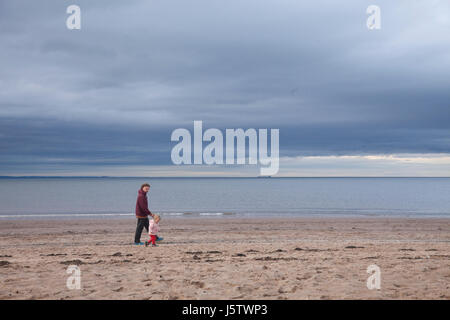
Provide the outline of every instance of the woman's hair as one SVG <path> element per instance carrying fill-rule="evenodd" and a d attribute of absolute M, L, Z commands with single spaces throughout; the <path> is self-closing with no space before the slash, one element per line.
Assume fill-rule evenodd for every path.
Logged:
<path fill-rule="evenodd" d="M 144 187 L 150 187 L 150 184 L 146 183 L 142 184 L 140 189 L 142 190 Z"/>

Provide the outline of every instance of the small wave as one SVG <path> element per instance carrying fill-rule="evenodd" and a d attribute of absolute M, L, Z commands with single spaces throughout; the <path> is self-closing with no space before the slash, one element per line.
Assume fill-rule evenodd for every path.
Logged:
<path fill-rule="evenodd" d="M 4 215 L 0 215 L 0 219 L 3 218 L 8 218 L 12 219 L 19 218 L 62 218 L 83 217 L 106 217 L 127 216 L 134 216 L 134 214 L 130 213 L 105 214 L 101 213 L 85 214 L 75 214 L 70 213 L 66 214 L 18 214 Z"/>
<path fill-rule="evenodd" d="M 173 216 L 178 216 L 186 214 L 182 212 L 166 212 L 164 213 L 160 213 L 161 215 L 168 216 L 166 215 Z"/>
<path fill-rule="evenodd" d="M 201 216 L 211 216 L 224 215 L 224 213 L 220 212 L 203 212 L 198 214 Z"/>
<path fill-rule="evenodd" d="M 164 212 L 160 214 L 162 215 L 177 216 L 217 216 L 228 215 L 232 215 L 235 213 L 227 212 Z"/>

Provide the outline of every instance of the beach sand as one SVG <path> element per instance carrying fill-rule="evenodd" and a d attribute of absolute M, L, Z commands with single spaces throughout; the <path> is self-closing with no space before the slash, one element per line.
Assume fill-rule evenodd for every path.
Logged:
<path fill-rule="evenodd" d="M 165 239 L 159 247 L 131 246 L 136 222 L 134 218 L 86 220 L 0 220 L 0 299 L 450 299 L 450 219 L 320 218 L 259 218 L 249 219 L 228 217 L 220 218 L 162 218 L 161 234 Z M 367 289 L 367 267 L 374 264 L 381 269 L 381 289 Z M 66 272 L 69 265 L 78 265 L 81 272 L 81 289 L 67 289 L 66 282 L 69 276 Z M 144 231 L 142 240 L 148 239 Z"/>

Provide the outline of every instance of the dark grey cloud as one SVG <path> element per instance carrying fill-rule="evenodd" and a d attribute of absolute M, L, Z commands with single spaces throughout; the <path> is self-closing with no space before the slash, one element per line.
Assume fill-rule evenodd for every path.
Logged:
<path fill-rule="evenodd" d="M 192 127 L 193 120 L 203 120 L 205 127 L 232 128 L 280 128 L 280 156 L 411 153 L 450 153 L 450 57 L 450 4 L 445 1 L 376 1 L 382 11 L 382 30 L 367 31 L 365 9 L 374 1 L 317 1 L 303 2 L 291 0 L 265 1 L 180 1 L 75 1 L 82 9 L 82 30 L 70 31 L 65 28 L 66 7 L 74 1 L 0 1 L 0 128 L 0 175 L 33 165 L 38 167 L 50 163 L 68 167 L 78 165 L 158 165 L 170 163 L 170 132 L 177 127 Z"/>

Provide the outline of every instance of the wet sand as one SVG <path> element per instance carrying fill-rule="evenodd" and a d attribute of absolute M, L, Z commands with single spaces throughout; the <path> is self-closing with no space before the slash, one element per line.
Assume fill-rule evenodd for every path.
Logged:
<path fill-rule="evenodd" d="M 131 245 L 134 235 L 135 219 L 61 220 L 6 220 L 0 221 L 0 299 L 450 299 L 450 219 L 318 218 L 245 219 L 241 218 L 162 218 L 161 234 L 165 239 L 157 248 Z M 381 269 L 381 289 L 367 289 L 367 267 L 374 264 Z M 69 276 L 66 271 L 70 265 L 79 266 L 81 273 L 81 289 L 68 289 L 66 283 Z M 148 239 L 144 231 L 142 240 Z"/>

